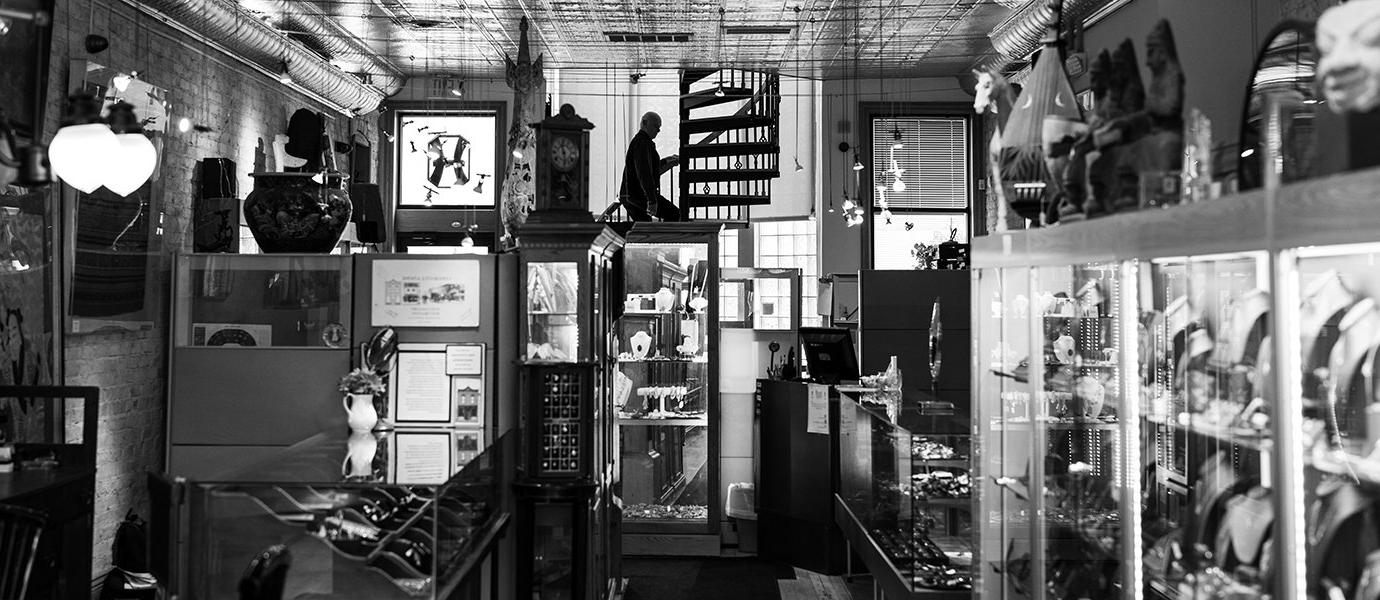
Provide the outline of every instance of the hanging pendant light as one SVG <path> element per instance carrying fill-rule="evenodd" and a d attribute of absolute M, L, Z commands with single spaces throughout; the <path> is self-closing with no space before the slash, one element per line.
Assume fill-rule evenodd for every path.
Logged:
<path fill-rule="evenodd" d="M 855 161 L 852 167 L 853 171 L 860 171 L 865 169 L 865 167 L 861 161 L 859 156 L 855 151 Z"/>
<path fill-rule="evenodd" d="M 112 158 L 120 153 L 120 145 L 111 129 L 100 118 L 100 108 L 95 97 L 90 94 L 77 94 L 69 97 L 68 111 L 63 120 L 63 125 L 49 144 L 49 157 L 54 173 L 67 184 L 84 193 L 91 193 L 105 183 Z"/>
<path fill-rule="evenodd" d="M 714 96 L 721 98 L 725 96 L 726 94 L 723 86 L 723 82 L 721 80 L 717 82 L 716 88 L 714 92 Z"/>
<path fill-rule="evenodd" d="M 898 126 L 894 126 L 893 131 L 893 142 L 892 149 L 895 150 L 903 149 L 904 145 L 903 138 Z"/>
<path fill-rule="evenodd" d="M 892 192 L 902 192 L 906 191 L 907 187 L 905 183 L 902 179 L 899 173 L 897 173 L 894 178 L 892 186 Z"/>
<path fill-rule="evenodd" d="M 468 230 L 461 241 L 461 246 L 467 248 L 474 247 L 475 243 Z"/>
<path fill-rule="evenodd" d="M 289 84 L 293 83 L 293 78 L 289 69 L 289 62 L 285 59 L 280 62 L 280 67 L 278 73 L 278 80 L 284 84 Z"/>
<path fill-rule="evenodd" d="M 474 193 L 479 194 L 483 194 L 483 187 L 484 181 L 488 174 L 478 174 L 479 181 L 473 189 Z"/>
<path fill-rule="evenodd" d="M 804 170 L 804 168 L 799 161 L 798 157 L 794 157 L 795 165 L 795 172 L 800 172 Z"/>
<path fill-rule="evenodd" d="M 112 85 L 118 92 L 123 93 L 127 90 L 129 85 L 137 75 L 137 71 L 129 74 L 123 73 L 119 73 L 112 78 Z"/>
<path fill-rule="evenodd" d="M 123 197 L 132 194 L 146 183 L 157 167 L 157 153 L 152 143 L 146 136 L 131 104 L 122 101 L 113 105 L 109 111 L 108 122 L 119 148 L 117 153 L 104 158 L 112 167 L 109 171 L 104 184 L 107 189 Z"/>

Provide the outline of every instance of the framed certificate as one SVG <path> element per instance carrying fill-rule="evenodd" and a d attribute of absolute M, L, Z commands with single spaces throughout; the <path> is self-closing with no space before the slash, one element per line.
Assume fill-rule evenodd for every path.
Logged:
<path fill-rule="evenodd" d="M 397 484 L 444 484 L 456 471 L 455 452 L 451 432 L 443 430 L 395 430 L 389 438 L 389 482 Z"/>
<path fill-rule="evenodd" d="M 451 376 L 446 374 L 446 346 L 442 344 L 399 344 L 395 366 L 391 374 L 388 389 L 391 415 L 397 425 L 416 424 L 444 425 L 450 423 L 454 413 L 454 389 Z"/>

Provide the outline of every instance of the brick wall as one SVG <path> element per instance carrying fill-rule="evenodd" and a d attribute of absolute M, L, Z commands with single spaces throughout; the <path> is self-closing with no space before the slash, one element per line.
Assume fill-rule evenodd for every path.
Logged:
<path fill-rule="evenodd" d="M 142 79 L 169 91 L 173 121 L 184 115 L 213 128 L 212 132 L 169 133 L 154 204 L 164 212 L 164 231 L 158 255 L 151 260 L 154 295 L 147 303 L 162 308 L 151 329 L 66 335 L 64 345 L 65 382 L 71 385 L 92 385 L 101 388 L 93 569 L 98 578 L 110 569 L 110 548 L 116 526 L 129 508 L 148 517 L 145 472 L 164 467 L 168 314 L 168 278 L 172 255 L 191 250 L 188 227 L 199 159 L 226 156 L 237 163 L 241 198 L 253 187 L 247 173 L 254 169 L 256 149 L 270 148 L 273 136 L 284 131 L 291 111 L 304 107 L 327 113 L 335 140 L 345 140 L 350 134 L 351 120 L 311 101 L 296 91 L 117 1 L 56 0 L 45 140 L 56 131 L 63 107 L 70 59 L 87 59 L 121 71 L 139 70 Z M 103 35 L 111 41 L 109 50 L 88 57 L 82 43 L 88 32 Z M 355 120 L 353 126 L 377 148 L 376 120 L 372 116 Z"/>

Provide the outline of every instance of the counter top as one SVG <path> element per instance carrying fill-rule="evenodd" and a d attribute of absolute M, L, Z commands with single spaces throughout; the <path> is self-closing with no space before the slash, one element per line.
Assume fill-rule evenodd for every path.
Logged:
<path fill-rule="evenodd" d="M 75 482 L 93 475 L 94 469 L 82 467 L 59 467 L 50 469 L 21 469 L 7 473 L 0 473 L 0 502 L 10 502 L 53 487 Z"/>

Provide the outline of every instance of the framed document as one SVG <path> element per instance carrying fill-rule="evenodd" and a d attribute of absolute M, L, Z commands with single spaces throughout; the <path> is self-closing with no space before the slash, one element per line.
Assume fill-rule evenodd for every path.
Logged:
<path fill-rule="evenodd" d="M 389 458 L 389 482 L 399 484 L 442 484 L 452 476 L 456 469 L 455 452 L 451 432 L 443 430 L 395 430 L 390 437 Z"/>
<path fill-rule="evenodd" d="M 371 325 L 402 327 L 477 327 L 479 323 L 480 269 L 478 259 L 413 260 L 390 260 L 375 260 L 372 264 L 371 291 Z"/>
<path fill-rule="evenodd" d="M 446 352 L 444 344 L 399 344 L 396 361 L 388 388 L 391 415 L 397 425 L 416 424 L 449 425 L 454 411 L 454 388 L 450 376 L 446 374 Z"/>

